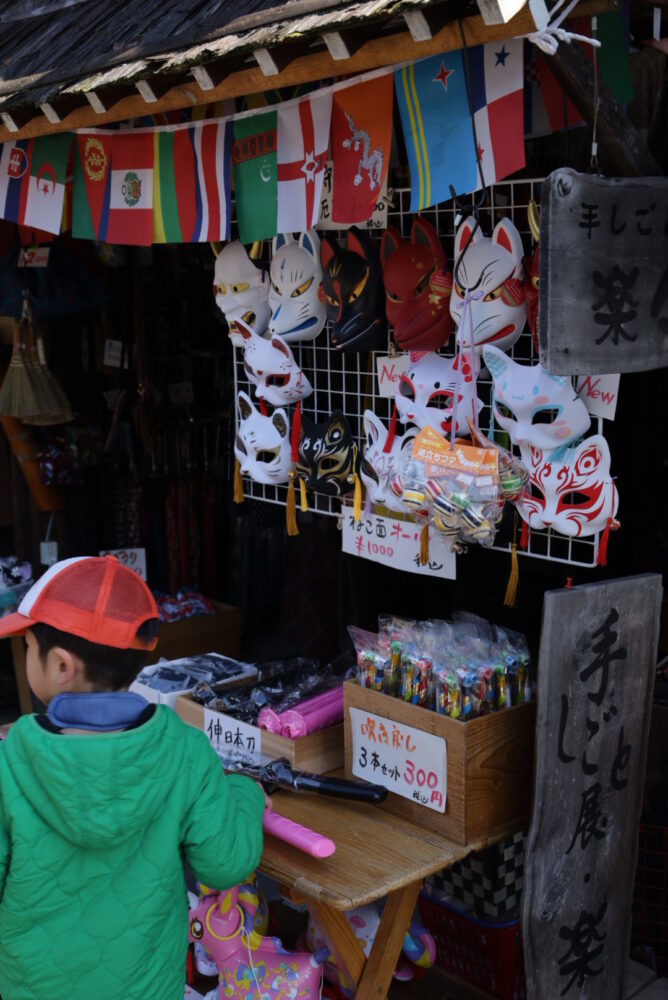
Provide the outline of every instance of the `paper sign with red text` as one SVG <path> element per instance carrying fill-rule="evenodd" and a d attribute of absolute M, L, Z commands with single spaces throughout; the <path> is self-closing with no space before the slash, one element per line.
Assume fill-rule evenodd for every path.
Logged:
<path fill-rule="evenodd" d="M 410 355 L 406 353 L 392 355 L 380 355 L 376 357 L 376 365 L 379 396 L 389 398 L 394 398 L 401 375 L 407 371 L 410 366 Z"/>
<path fill-rule="evenodd" d="M 102 557 L 109 555 L 115 556 L 121 563 L 134 571 L 145 581 L 147 580 L 146 553 L 146 548 L 126 548 L 128 549 L 104 550 L 99 552 L 99 556 Z"/>
<path fill-rule="evenodd" d="M 392 792 L 440 813 L 445 811 L 447 791 L 447 752 L 445 739 L 357 708 L 349 707 L 353 749 L 352 774 L 374 784 L 380 784 Z"/>
<path fill-rule="evenodd" d="M 425 475 L 427 479 L 448 473 L 462 473 L 477 477 L 498 476 L 498 453 L 496 449 L 485 449 L 462 444 L 456 441 L 453 447 L 451 442 L 428 425 L 420 431 L 413 442 L 412 458 L 425 463 Z"/>
<path fill-rule="evenodd" d="M 363 558 L 403 571 L 447 579 L 456 579 L 456 556 L 452 549 L 452 538 L 441 536 L 437 530 L 429 529 L 429 562 L 422 566 L 419 559 L 421 526 L 411 521 L 402 521 L 374 514 L 363 515 L 361 521 L 355 521 L 352 510 L 344 510 L 342 524 L 342 551 Z"/>
<path fill-rule="evenodd" d="M 579 375 L 576 380 L 576 392 L 585 404 L 588 410 L 592 415 L 610 420 L 614 419 L 617 405 L 620 379 L 620 374 L 607 374 L 603 375 Z"/>

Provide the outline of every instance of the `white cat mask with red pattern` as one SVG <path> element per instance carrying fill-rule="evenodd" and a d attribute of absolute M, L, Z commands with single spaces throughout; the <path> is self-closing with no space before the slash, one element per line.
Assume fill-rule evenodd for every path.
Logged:
<path fill-rule="evenodd" d="M 618 492 L 610 474 L 610 452 L 605 437 L 595 435 L 566 450 L 544 451 L 529 446 L 521 448 L 522 459 L 529 472 L 530 479 L 523 495 L 515 504 L 520 515 L 532 529 L 550 528 L 566 536 L 579 538 L 593 535 L 604 530 L 610 519 L 615 517 L 618 505 Z"/>
<path fill-rule="evenodd" d="M 483 404 L 476 396 L 476 383 L 469 365 L 464 360 L 460 377 L 455 367 L 457 359 L 444 357 L 433 352 L 428 352 L 412 363 L 406 372 L 401 375 L 396 392 L 396 407 L 399 420 L 405 424 L 416 424 L 421 430 L 428 425 L 444 436 L 451 432 L 455 394 L 458 389 L 456 424 L 455 434 L 469 434 L 467 417 L 475 424 Z"/>

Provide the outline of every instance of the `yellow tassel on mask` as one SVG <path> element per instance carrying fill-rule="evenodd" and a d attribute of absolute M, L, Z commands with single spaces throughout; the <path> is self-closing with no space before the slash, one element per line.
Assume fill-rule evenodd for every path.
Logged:
<path fill-rule="evenodd" d="M 519 580 L 519 569 L 517 553 L 517 545 L 513 541 L 511 549 L 511 569 L 504 600 L 504 605 L 508 607 L 515 607 L 517 600 L 517 592 Z"/>
<path fill-rule="evenodd" d="M 308 505 L 304 478 L 299 478 L 300 494 L 300 508 L 302 512 L 307 512 L 309 508 Z"/>
<path fill-rule="evenodd" d="M 354 477 L 354 498 L 353 513 L 355 522 L 361 521 L 362 515 L 362 490 L 359 476 L 355 472 Z"/>
<path fill-rule="evenodd" d="M 288 536 L 293 537 L 299 535 L 299 531 L 296 518 L 296 498 L 294 482 L 294 473 L 290 474 L 287 496 L 286 509 L 286 523 Z"/>
<path fill-rule="evenodd" d="M 429 529 L 428 524 L 425 524 L 420 535 L 420 551 L 419 555 L 420 565 L 427 565 L 429 562 Z"/>
<path fill-rule="evenodd" d="M 234 503 L 239 504 L 244 502 L 243 481 L 241 475 L 240 464 L 237 458 L 235 462 L 235 466 L 233 490 L 233 497 Z"/>

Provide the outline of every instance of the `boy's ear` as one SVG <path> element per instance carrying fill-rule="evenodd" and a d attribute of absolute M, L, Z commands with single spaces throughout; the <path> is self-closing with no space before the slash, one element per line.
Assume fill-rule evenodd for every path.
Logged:
<path fill-rule="evenodd" d="M 83 665 L 80 659 L 71 652 L 61 647 L 53 647 L 49 652 L 48 656 L 54 675 L 54 680 L 58 686 L 64 686 L 70 684 L 83 670 Z"/>

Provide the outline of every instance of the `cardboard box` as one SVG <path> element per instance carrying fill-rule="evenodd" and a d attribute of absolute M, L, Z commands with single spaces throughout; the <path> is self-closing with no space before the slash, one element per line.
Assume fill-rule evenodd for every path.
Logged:
<path fill-rule="evenodd" d="M 448 838 L 463 846 L 502 837 L 528 827 L 533 786 L 533 768 L 536 704 L 531 702 L 465 722 L 447 717 L 381 693 L 362 688 L 354 681 L 344 682 L 345 777 L 352 777 L 352 761 L 353 739 L 350 708 L 357 708 L 388 720 L 390 732 L 393 721 L 444 739 L 446 743 L 447 790 L 445 811 L 441 813 L 392 792 L 380 807 Z"/>
<path fill-rule="evenodd" d="M 157 648 L 149 654 L 148 663 L 155 663 L 161 658 L 172 660 L 208 652 L 218 652 L 237 659 L 241 651 L 241 633 L 239 609 L 213 600 L 216 610 L 215 614 L 198 616 L 175 622 L 161 623 L 159 640 Z"/>
<path fill-rule="evenodd" d="M 175 710 L 177 697 L 186 694 L 196 686 L 197 682 L 195 679 L 190 686 L 178 691 L 163 692 L 136 679 L 130 686 L 129 690 L 142 696 L 150 703 L 165 704 Z M 257 669 L 248 664 L 244 672 L 222 681 L 218 681 L 216 685 L 218 689 L 235 686 L 245 679 L 252 680 L 257 676 Z M 152 674 L 159 668 L 160 664 L 156 663 L 144 668 L 141 674 Z M 164 661 L 171 666 L 177 666 L 182 665 L 183 661 Z M 186 662 L 188 658 L 183 658 Z"/>
<path fill-rule="evenodd" d="M 324 773 L 342 767 L 344 758 L 343 725 L 339 724 L 294 740 L 290 740 L 257 727 L 243 724 L 244 731 L 254 732 L 256 739 L 256 747 L 261 747 L 262 753 L 274 758 L 281 757 L 288 758 L 291 768 L 318 773 Z M 176 712 L 185 722 L 204 731 L 204 706 L 193 701 L 189 693 L 176 698 Z M 237 724 L 234 718 L 217 713 L 233 726 Z"/>

